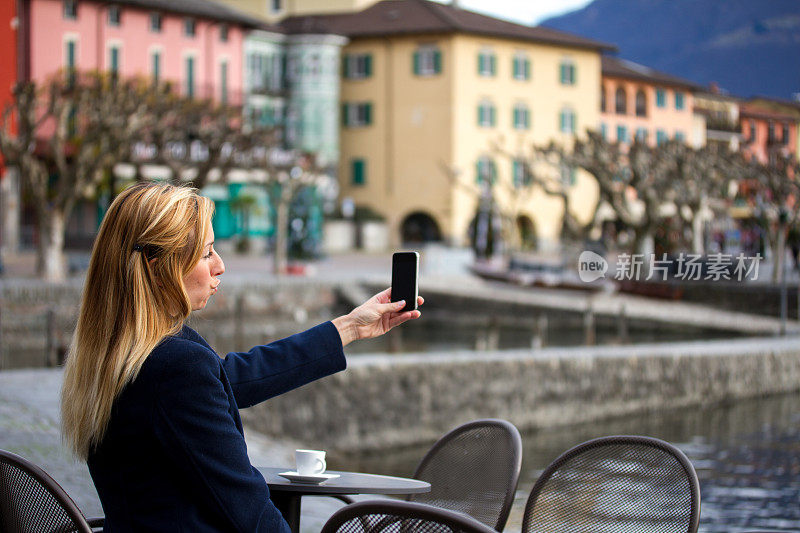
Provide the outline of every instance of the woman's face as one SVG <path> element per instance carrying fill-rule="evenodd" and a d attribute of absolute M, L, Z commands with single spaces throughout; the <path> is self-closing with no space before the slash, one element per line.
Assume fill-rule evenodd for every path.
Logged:
<path fill-rule="evenodd" d="M 205 307 L 210 297 L 215 294 L 220 283 L 217 277 L 225 271 L 224 263 L 213 247 L 214 243 L 214 234 L 213 229 L 209 227 L 206 232 L 206 241 L 204 245 L 201 258 L 195 267 L 185 276 L 183 281 L 191 303 L 192 310 L 199 310 Z"/>

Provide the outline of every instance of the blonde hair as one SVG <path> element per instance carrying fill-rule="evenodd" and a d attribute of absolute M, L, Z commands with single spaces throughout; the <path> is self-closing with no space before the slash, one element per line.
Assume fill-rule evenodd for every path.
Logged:
<path fill-rule="evenodd" d="M 85 282 L 77 325 L 67 358 L 61 395 L 62 435 L 76 456 L 86 459 L 91 450 L 101 442 L 107 428 L 113 403 L 125 386 L 136 377 L 147 357 L 161 340 L 178 332 L 191 311 L 191 304 L 182 279 L 193 269 L 201 257 L 206 232 L 213 214 L 213 203 L 192 188 L 143 182 L 126 189 L 113 201 L 104 218 L 95 241 Z"/>

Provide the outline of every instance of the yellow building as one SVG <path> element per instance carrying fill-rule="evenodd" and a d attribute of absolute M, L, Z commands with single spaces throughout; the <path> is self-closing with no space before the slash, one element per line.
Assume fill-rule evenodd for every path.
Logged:
<path fill-rule="evenodd" d="M 341 149 L 339 175 L 341 194 L 386 216 L 394 244 L 438 237 L 458 245 L 466 243 L 468 228 L 476 210 L 479 179 L 496 179 L 495 196 L 502 211 L 513 216 L 519 226 L 535 232 L 541 246 L 558 241 L 563 204 L 541 191 L 523 194 L 524 187 L 513 187 L 525 179 L 522 166 L 511 159 L 528 151 L 531 144 L 545 144 L 553 140 L 567 144 L 588 128 L 599 128 L 601 72 L 600 55 L 609 45 L 551 30 L 520 25 L 428 0 L 385 0 L 357 13 L 288 18 L 281 25 L 347 36 L 351 41 L 343 50 L 341 96 Z M 566 171 L 576 213 L 587 217 L 598 196 L 591 177 Z M 500 145 L 505 155 L 492 148 Z"/>
<path fill-rule="evenodd" d="M 220 0 L 221 2 L 269 21 L 274 22 L 287 17 L 320 14 L 352 12 L 359 11 L 375 3 L 376 0 Z"/>

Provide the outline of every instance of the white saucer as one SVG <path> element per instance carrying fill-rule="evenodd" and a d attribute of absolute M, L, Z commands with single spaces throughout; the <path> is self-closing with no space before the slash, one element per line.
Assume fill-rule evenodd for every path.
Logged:
<path fill-rule="evenodd" d="M 331 479 L 340 477 L 340 474 L 331 474 L 325 473 L 313 475 L 301 475 L 295 471 L 288 471 L 286 472 L 278 473 L 278 475 L 296 483 L 319 484 Z"/>

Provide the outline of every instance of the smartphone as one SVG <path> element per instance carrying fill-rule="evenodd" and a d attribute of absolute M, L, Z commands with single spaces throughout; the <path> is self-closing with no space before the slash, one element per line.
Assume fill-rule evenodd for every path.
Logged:
<path fill-rule="evenodd" d="M 418 274 L 419 256 L 418 252 L 395 252 L 392 257 L 392 279 L 391 302 L 405 300 L 406 303 L 401 312 L 413 310 L 417 309 L 418 291 Z"/>

